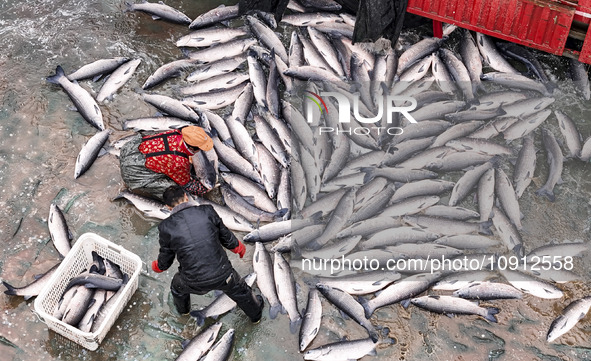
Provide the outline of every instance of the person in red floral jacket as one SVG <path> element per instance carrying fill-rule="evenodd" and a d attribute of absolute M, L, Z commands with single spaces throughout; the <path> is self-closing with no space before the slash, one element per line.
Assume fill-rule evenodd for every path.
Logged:
<path fill-rule="evenodd" d="M 201 127 L 195 126 L 188 126 L 177 130 L 173 130 L 153 135 L 143 137 L 142 142 L 138 147 L 139 151 L 146 156 L 145 167 L 155 172 L 165 174 L 184 189 L 188 193 L 198 196 L 202 196 L 209 191 L 195 176 L 191 174 L 192 156 L 199 151 L 210 151 L 213 147 L 213 141 Z"/>

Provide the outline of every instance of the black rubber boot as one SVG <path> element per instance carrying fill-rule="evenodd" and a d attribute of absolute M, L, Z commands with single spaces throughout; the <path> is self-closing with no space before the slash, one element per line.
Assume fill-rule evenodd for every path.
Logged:
<path fill-rule="evenodd" d="M 260 305 L 258 316 L 259 317 L 257 317 L 253 319 L 251 317 L 251 322 L 254 324 L 259 324 L 262 318 L 262 314 L 264 307 L 264 301 L 261 295 L 256 295 L 256 298 Z"/>

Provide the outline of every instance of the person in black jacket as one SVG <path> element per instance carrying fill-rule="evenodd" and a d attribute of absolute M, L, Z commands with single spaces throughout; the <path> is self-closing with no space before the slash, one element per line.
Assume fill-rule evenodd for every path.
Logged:
<path fill-rule="evenodd" d="M 190 294 L 202 295 L 212 290 L 221 290 L 234 301 L 250 318 L 252 322 L 256 323 L 260 321 L 264 304 L 260 295 L 255 296 L 252 290 L 239 275 L 232 266 L 223 248 L 229 249 L 243 258 L 246 248 L 224 224 L 211 205 L 196 205 L 188 202 L 188 197 L 181 186 L 173 185 L 164 191 L 163 198 L 166 205 L 172 210 L 170 216 L 162 221 L 158 227 L 160 248 L 157 260 L 152 262 L 152 269 L 159 273 L 169 268 L 173 263 L 176 256 L 180 265 L 171 283 L 171 291 L 176 309 L 181 314 L 188 314 L 190 310 Z"/>

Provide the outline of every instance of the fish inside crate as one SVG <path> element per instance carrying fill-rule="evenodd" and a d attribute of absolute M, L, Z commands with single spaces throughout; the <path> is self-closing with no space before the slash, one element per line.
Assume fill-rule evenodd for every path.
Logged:
<path fill-rule="evenodd" d="M 35 311 L 43 321 L 47 324 L 48 328 L 90 350 L 96 350 L 128 302 L 138 286 L 140 273 L 143 263 L 138 256 L 111 242 L 93 233 L 86 233 L 80 237 L 60 265 L 46 287 L 42 291 L 35 301 Z M 71 280 L 90 268 L 93 262 L 92 252 L 96 252 L 101 257 L 119 267 L 122 273 L 128 277 L 128 281 L 122 285 L 120 290 L 113 296 L 113 306 L 109 308 L 101 324 L 92 332 L 85 332 L 56 318 L 53 314 Z"/>

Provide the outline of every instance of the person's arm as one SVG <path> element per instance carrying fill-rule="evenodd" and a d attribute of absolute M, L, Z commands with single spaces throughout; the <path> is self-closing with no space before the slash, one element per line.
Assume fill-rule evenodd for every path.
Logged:
<path fill-rule="evenodd" d="M 193 177 L 191 177 L 191 180 L 184 185 L 182 186 L 185 191 L 193 195 L 198 196 L 202 196 L 208 192 L 209 191 L 206 187 L 202 185 L 200 181 Z"/>
<path fill-rule="evenodd" d="M 162 230 L 159 225 L 160 236 L 159 241 L 160 247 L 159 251 L 158 260 L 153 262 L 152 267 L 155 272 L 162 272 L 166 270 L 171 267 L 174 261 L 176 255 L 174 251 L 170 246 L 170 234 Z"/>
<path fill-rule="evenodd" d="M 221 244 L 232 252 L 238 254 L 241 258 L 244 256 L 246 249 L 243 243 L 235 237 L 235 236 L 224 224 L 222 220 L 212 207 L 210 207 L 211 217 L 212 220 L 217 227 L 219 231 L 219 239 Z"/>

